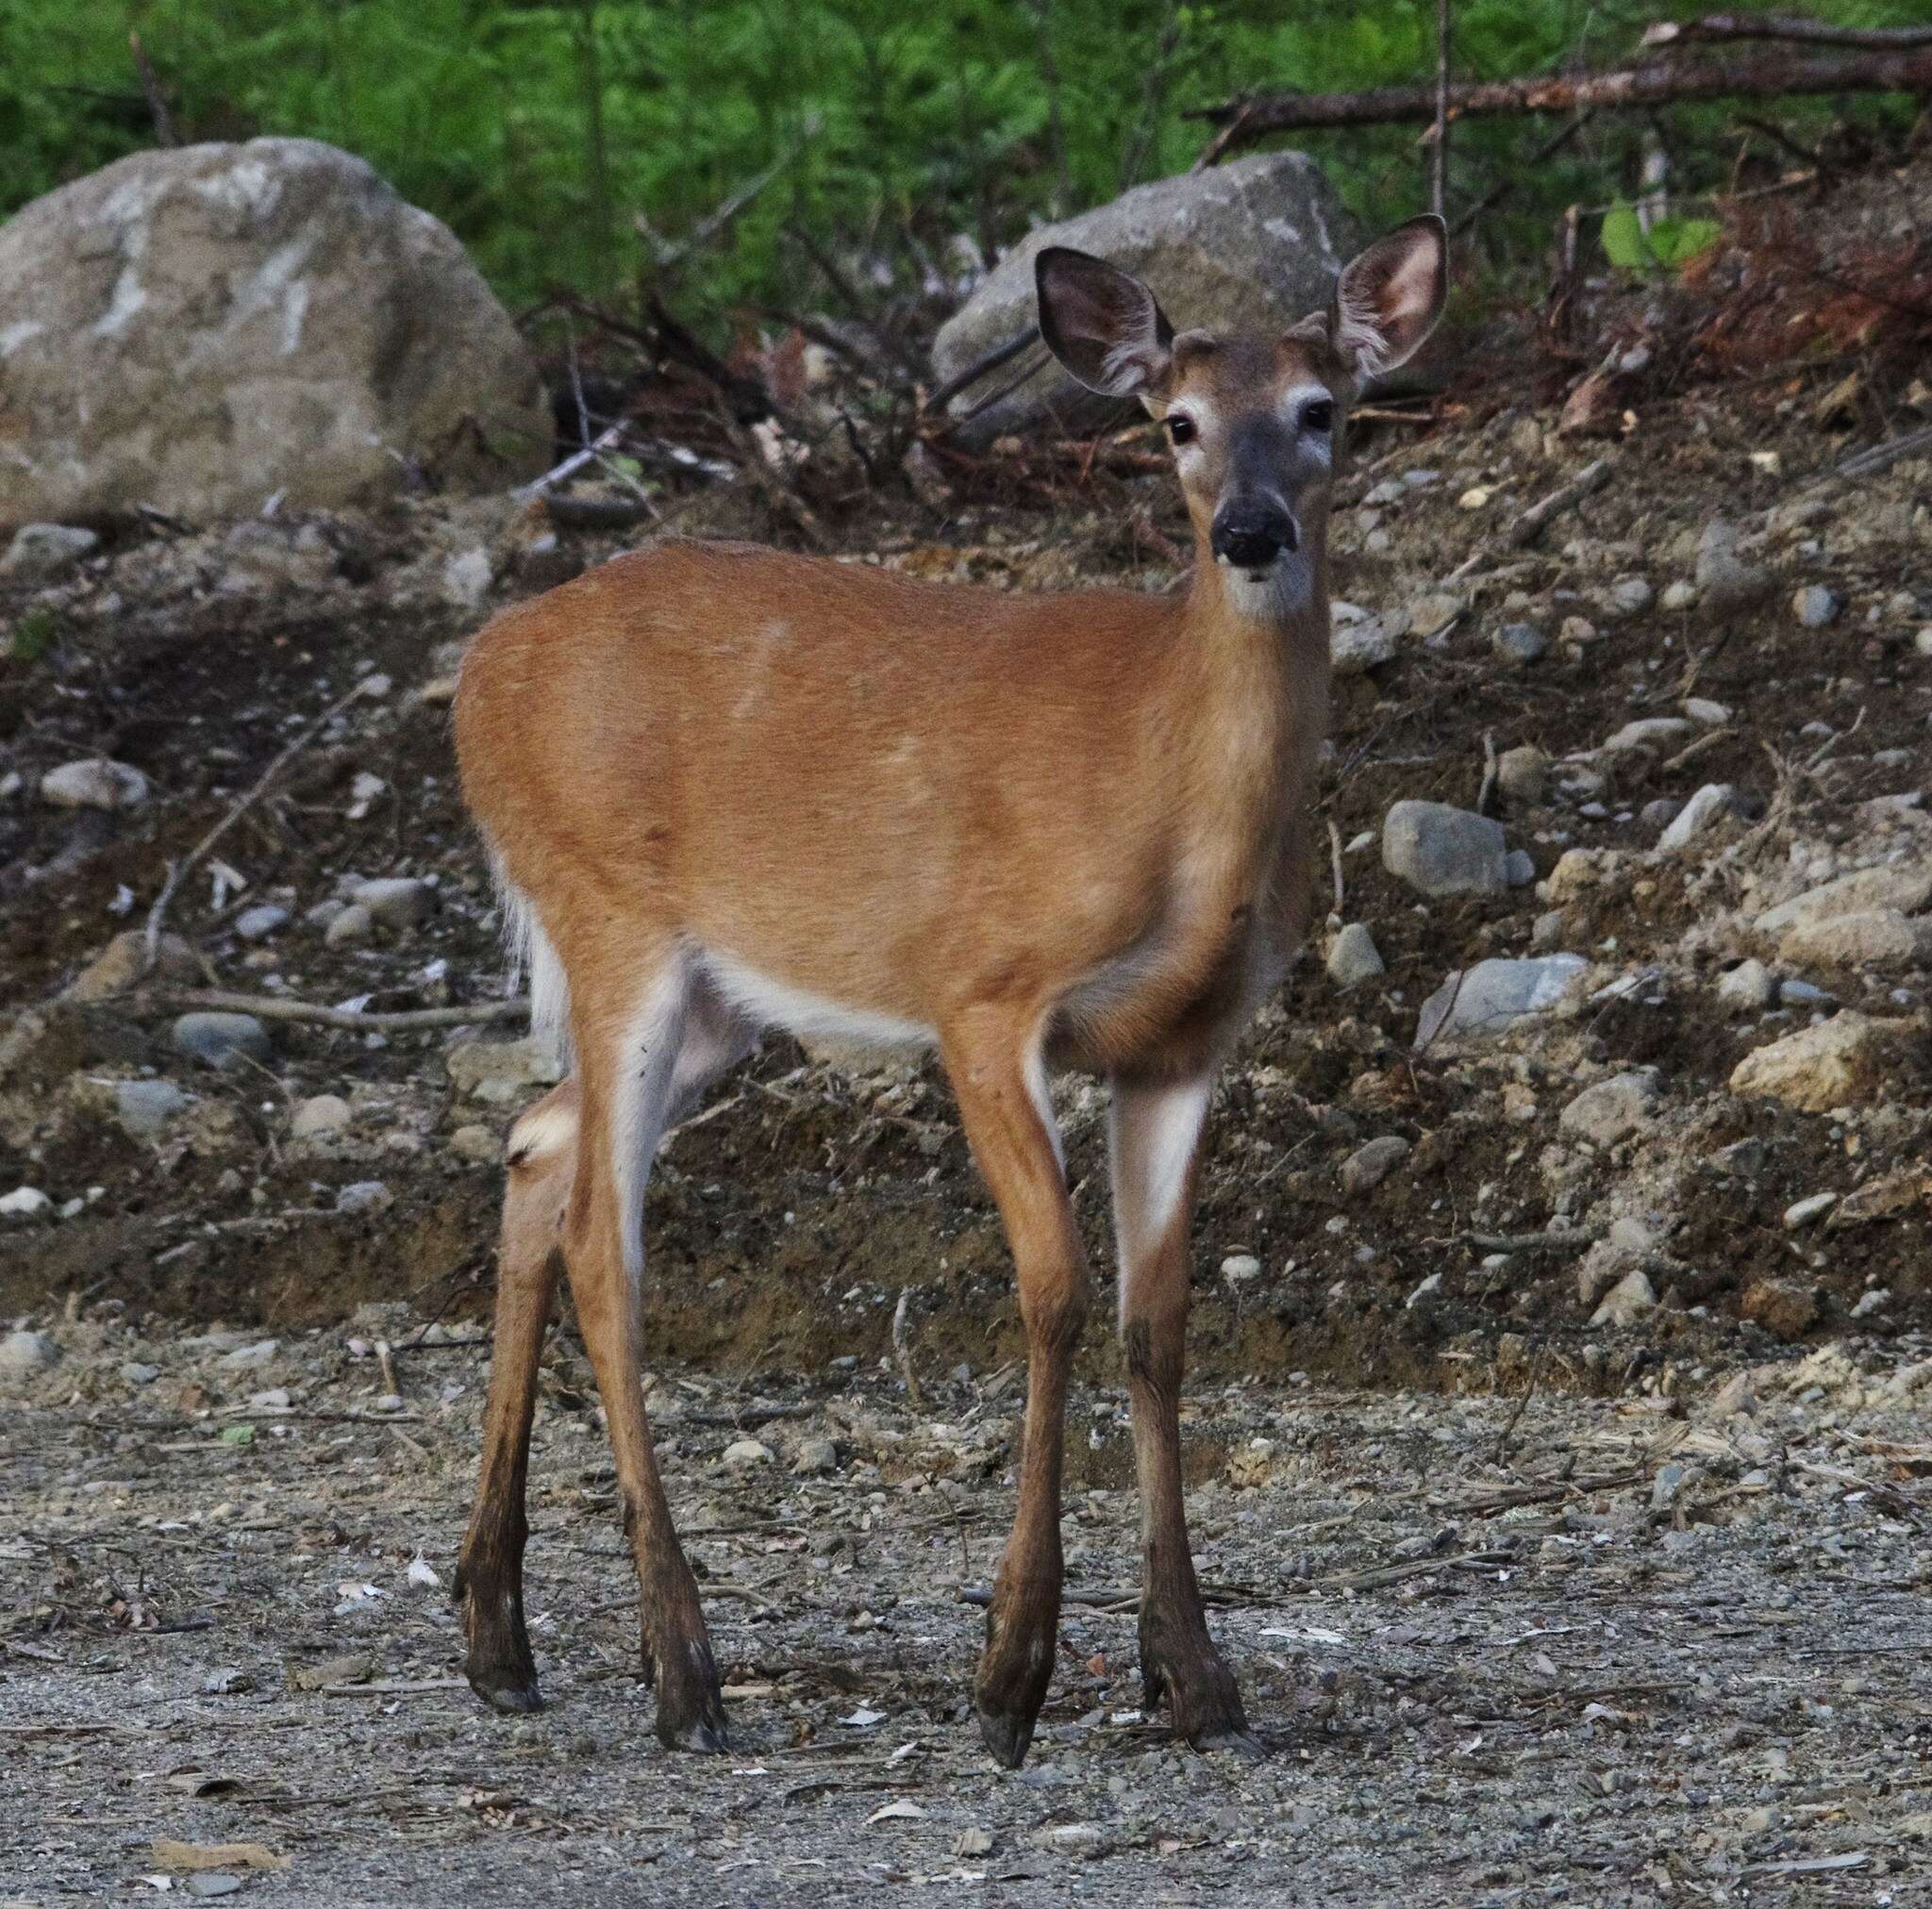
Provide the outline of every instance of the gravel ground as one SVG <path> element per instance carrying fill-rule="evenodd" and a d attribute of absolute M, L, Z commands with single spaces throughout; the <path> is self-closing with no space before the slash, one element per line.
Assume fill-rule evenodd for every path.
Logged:
<path fill-rule="evenodd" d="M 516 1723 L 487 1715 L 460 1683 L 460 1629 L 443 1592 L 464 1515 L 487 1354 L 471 1334 L 411 1325 L 392 1309 L 273 1346 L 242 1334 L 143 1336 L 108 1318 L 56 1327 L 59 1353 L 4 1421 L 2 1882 L 23 1902 L 105 1902 L 233 1885 L 262 1904 L 582 1901 L 685 1904 L 872 1901 L 933 1884 L 998 1902 L 1904 1902 L 1932 1901 L 1932 1614 L 1926 1603 L 1931 1346 L 1818 1352 L 1729 1373 L 1661 1367 L 1612 1401 L 1526 1390 L 1410 1396 L 1253 1385 L 1196 1393 L 1189 1433 L 1197 1545 L 1215 1616 L 1270 1754 L 1257 1765 L 1193 1755 L 1137 1712 L 1134 1509 L 1123 1393 L 1086 1386 L 1074 1402 L 1062 1665 L 1030 1763 L 1016 1776 L 989 1766 L 964 1707 L 985 1585 L 1009 1512 L 1015 1373 L 927 1375 L 917 1415 L 895 1374 L 849 1369 L 774 1389 L 664 1369 L 650 1383 L 673 1494 L 702 1577 L 736 1731 L 728 1761 L 674 1757 L 652 1737 L 603 1431 L 575 1340 L 553 1343 L 536 1439 L 529 1600 L 549 1708 Z M 276 1869 L 170 1870 L 156 1842 L 258 1845 Z M 392 1335 L 398 1409 L 369 1339 Z"/>

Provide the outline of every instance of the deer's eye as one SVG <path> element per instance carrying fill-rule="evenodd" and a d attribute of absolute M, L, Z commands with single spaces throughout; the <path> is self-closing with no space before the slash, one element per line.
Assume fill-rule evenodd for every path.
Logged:
<path fill-rule="evenodd" d="M 1305 431 L 1324 435 L 1332 431 L 1335 407 L 1332 400 L 1315 400 L 1304 407 L 1301 415 L 1301 426 Z"/>
<path fill-rule="evenodd" d="M 1196 435 L 1196 426 L 1192 418 L 1183 412 L 1169 415 L 1164 422 L 1172 442 L 1178 446 L 1192 441 Z"/>

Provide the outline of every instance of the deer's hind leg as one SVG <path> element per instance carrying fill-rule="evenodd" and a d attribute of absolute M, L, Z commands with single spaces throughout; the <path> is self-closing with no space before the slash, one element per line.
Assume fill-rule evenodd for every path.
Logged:
<path fill-rule="evenodd" d="M 541 1707 L 535 1668 L 525 1627 L 523 1592 L 527 1464 L 540 1360 L 562 1270 L 560 1229 L 576 1167 L 577 1098 L 575 1082 L 566 1082 L 547 1095 L 515 1123 L 507 1148 L 508 1172 L 499 1252 L 493 1344 L 478 1489 L 455 1580 L 455 1594 L 463 1603 L 468 1648 L 465 1675 L 479 1697 L 499 1711 L 518 1714 Z"/>

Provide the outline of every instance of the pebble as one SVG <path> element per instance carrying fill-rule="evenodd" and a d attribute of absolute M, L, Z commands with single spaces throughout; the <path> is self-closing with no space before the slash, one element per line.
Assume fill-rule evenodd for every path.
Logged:
<path fill-rule="evenodd" d="M 1639 826 L 1661 833 L 1682 813 L 1684 805 L 1674 798 L 1659 797 L 1646 803 L 1638 814 Z"/>
<path fill-rule="evenodd" d="M 1505 659 L 1520 665 L 1526 665 L 1540 660 L 1547 652 L 1548 642 L 1543 633 L 1533 624 L 1524 622 L 1503 624 L 1492 637 L 1492 648 Z"/>
<path fill-rule="evenodd" d="M 246 1013 L 192 1012 L 177 1017 L 171 1029 L 171 1042 L 176 1052 L 203 1064 L 224 1070 L 241 1065 L 245 1059 L 266 1064 L 272 1054 L 272 1043 L 266 1027 L 255 1017 Z"/>
<path fill-rule="evenodd" d="M 452 1082 L 460 1092 L 495 1105 L 523 1098 L 529 1087 L 554 1085 L 563 1077 L 562 1064 L 549 1044 L 536 1038 L 527 1037 L 509 1041 L 463 1040 L 453 1044 L 446 1052 L 445 1064 Z"/>
<path fill-rule="evenodd" d="M 378 1179 L 349 1184 L 340 1188 L 336 1196 L 335 1209 L 339 1214 L 358 1215 L 381 1211 L 393 1204 L 394 1196 L 388 1185 Z"/>
<path fill-rule="evenodd" d="M 1916 924 L 1897 909 L 1873 909 L 1824 917 L 1807 917 L 1794 923 L 1782 938 L 1778 951 L 1781 959 L 1794 966 L 1822 966 L 1829 968 L 1907 968 L 1932 957 L 1932 922 Z"/>
<path fill-rule="evenodd" d="M 755 1438 L 746 1437 L 738 1440 L 726 1447 L 723 1454 L 724 1462 L 736 1467 L 772 1463 L 774 1455 L 769 1446 Z"/>
<path fill-rule="evenodd" d="M 1823 1022 L 1802 1028 L 1742 1057 L 1728 1080 L 1732 1093 L 1774 1099 L 1800 1111 L 1824 1113 L 1840 1106 L 1880 1099 L 1910 1031 L 1906 1023 L 1883 1021 L 1846 1010 Z"/>
<path fill-rule="evenodd" d="M 1772 588 L 1771 573 L 1762 566 L 1738 555 L 1739 534 L 1735 526 L 1720 519 L 1707 523 L 1700 540 L 1695 567 L 1696 586 L 1708 610 L 1739 609 L 1766 596 Z"/>
<path fill-rule="evenodd" d="M 1445 592 L 1430 592 L 1412 600 L 1408 607 L 1408 632 L 1424 639 L 1442 634 L 1447 626 L 1462 615 L 1466 606 L 1463 599 Z"/>
<path fill-rule="evenodd" d="M 1791 609 L 1799 623 L 1806 628 L 1820 628 L 1827 625 L 1835 620 L 1840 608 L 1840 601 L 1832 590 L 1823 585 L 1811 585 L 1799 589 L 1791 599 Z"/>
<path fill-rule="evenodd" d="M 376 920 L 369 908 L 359 904 L 352 904 L 338 908 L 328 919 L 325 931 L 325 938 L 327 945 L 334 947 L 364 945 L 373 939 Z"/>
<path fill-rule="evenodd" d="M 1799 1200 L 1786 1208 L 1782 1216 L 1782 1224 L 1788 1230 L 1796 1230 L 1804 1227 L 1826 1214 L 1838 1202 L 1838 1194 L 1826 1191 L 1812 1195 Z"/>
<path fill-rule="evenodd" d="M 1733 785 L 1707 784 L 1702 787 L 1692 795 L 1660 836 L 1657 844 L 1658 849 L 1667 853 L 1681 853 L 1731 811 L 1736 800 L 1736 790 Z"/>
<path fill-rule="evenodd" d="M 1776 979 L 1763 962 L 1753 956 L 1719 976 L 1715 990 L 1718 1000 L 1733 1012 L 1756 1012 L 1769 1009 L 1776 999 L 1778 988 Z"/>
<path fill-rule="evenodd" d="M 1916 634 L 1913 645 L 1920 656 L 1932 657 L 1932 626 L 1926 626 L 1920 629 Z"/>
<path fill-rule="evenodd" d="M 1251 1253 L 1238 1253 L 1224 1256 L 1220 1266 L 1221 1274 L 1231 1282 L 1239 1284 L 1252 1280 L 1259 1274 L 1261 1268 L 1259 1259 Z"/>
<path fill-rule="evenodd" d="M 1566 646 L 1581 649 L 1595 641 L 1598 635 L 1594 625 L 1587 619 L 1578 615 L 1571 615 L 1564 618 L 1558 628 L 1558 640 Z"/>
<path fill-rule="evenodd" d="M 116 936 L 63 992 L 66 999 L 84 1002 L 99 1001 L 131 987 L 142 978 L 144 957 L 144 935 L 142 930 L 126 930 Z M 165 980 L 191 984 L 203 979 L 200 965 L 191 946 L 179 936 L 162 935 L 157 953 L 157 973 Z"/>
<path fill-rule="evenodd" d="M 490 1127 L 477 1123 L 469 1123 L 458 1127 L 451 1134 L 449 1144 L 451 1152 L 461 1159 L 480 1165 L 493 1165 L 502 1158 L 503 1147 L 495 1132 Z"/>
<path fill-rule="evenodd" d="M 1712 699 L 1696 697 L 1686 698 L 1680 706 L 1685 716 L 1706 729 L 1723 728 L 1732 721 L 1732 711 L 1728 706 Z"/>
<path fill-rule="evenodd" d="M 1628 1071 L 1586 1087 L 1563 1108 L 1558 1122 L 1560 1128 L 1600 1147 L 1608 1148 L 1641 1129 L 1651 1118 L 1660 1092 L 1655 1075 L 1646 1071 Z"/>
<path fill-rule="evenodd" d="M 147 801 L 149 789 L 144 774 L 129 765 L 97 757 L 66 763 L 45 772 L 40 784 L 41 798 L 51 805 L 72 808 L 89 807 L 108 812 L 140 806 Z"/>
<path fill-rule="evenodd" d="M 457 608 L 473 610 L 480 606 L 490 589 L 492 579 L 492 567 L 489 552 L 479 545 L 448 556 L 441 571 L 441 591 L 446 601 Z"/>
<path fill-rule="evenodd" d="M 1505 873 L 1507 884 L 1512 889 L 1533 885 L 1538 877 L 1534 859 L 1526 850 L 1517 849 L 1509 852 L 1505 860 Z"/>
<path fill-rule="evenodd" d="M 1673 582 L 1666 587 L 1659 599 L 1660 607 L 1667 612 L 1679 612 L 1692 607 L 1698 600 L 1698 590 L 1693 584 L 1681 579 Z"/>
<path fill-rule="evenodd" d="M 1417 1045 L 1422 1046 L 1438 1038 L 1464 1035 L 1497 1036 L 1521 1017 L 1549 1009 L 1560 1002 L 1573 980 L 1589 966 L 1583 956 L 1565 953 L 1521 958 L 1491 957 L 1465 971 L 1454 971 L 1424 1004 L 1418 1023 Z"/>
<path fill-rule="evenodd" d="M 1625 1326 L 1657 1306 L 1657 1295 L 1649 1278 L 1641 1269 L 1633 1269 L 1623 1276 L 1605 1295 L 1589 1320 L 1590 1325 Z"/>
<path fill-rule="evenodd" d="M 153 1138 L 164 1132 L 191 1104 L 189 1096 L 174 1082 L 163 1079 L 120 1081 L 115 1087 L 116 1117 L 123 1129 L 134 1138 Z"/>
<path fill-rule="evenodd" d="M 229 1370 L 244 1370 L 260 1369 L 271 1363 L 278 1351 L 279 1341 L 272 1337 L 237 1348 L 222 1355 L 215 1363 L 221 1368 Z"/>
<path fill-rule="evenodd" d="M 1769 937 L 1780 936 L 1801 920 L 1890 908 L 1910 916 L 1932 904 L 1932 862 L 1887 864 L 1856 871 L 1811 888 L 1757 916 L 1752 925 L 1757 933 Z"/>
<path fill-rule="evenodd" d="M 24 1185 L 0 1198 L 0 1219 L 31 1219 L 40 1217 L 52 1209 L 53 1202 L 43 1190 Z"/>
<path fill-rule="evenodd" d="M 338 1095 L 325 1093 L 305 1100 L 297 1105 L 291 1117 L 291 1134 L 297 1139 L 312 1139 L 342 1132 L 353 1123 L 353 1111 L 348 1102 Z"/>
<path fill-rule="evenodd" d="M 1355 1198 L 1369 1192 L 1378 1186 L 1411 1151 L 1411 1142 L 1399 1136 L 1384 1136 L 1367 1142 L 1349 1156 L 1341 1169 L 1341 1188 L 1346 1197 Z"/>
<path fill-rule="evenodd" d="M 265 939 L 285 925 L 291 918 L 290 909 L 275 904 L 258 904 L 240 913 L 234 923 L 235 931 L 242 939 L 252 942 Z"/>
<path fill-rule="evenodd" d="M 1504 829 L 1497 822 L 1444 804 L 1410 800 L 1393 804 L 1386 818 L 1380 840 L 1384 869 L 1428 896 L 1501 893 L 1508 887 Z"/>
<path fill-rule="evenodd" d="M 1360 923 L 1350 923 L 1339 930 L 1331 941 L 1326 957 L 1326 971 L 1337 987 L 1344 990 L 1386 973 L 1386 967 L 1368 927 Z"/>
<path fill-rule="evenodd" d="M 130 1360 L 119 1367 L 119 1374 L 123 1381 L 130 1385 L 144 1386 L 152 1383 L 160 1376 L 160 1369 L 155 1365 Z"/>
<path fill-rule="evenodd" d="M 1600 745 L 1598 754 L 1616 755 L 1662 744 L 1674 743 L 1689 736 L 1694 726 L 1682 717 L 1655 717 L 1636 720 L 1626 723 Z"/>
<path fill-rule="evenodd" d="M 61 1357 L 60 1349 L 48 1334 L 29 1329 L 15 1329 L 0 1340 L 0 1379 L 20 1378 L 51 1368 Z"/>
<path fill-rule="evenodd" d="M 793 1473 L 805 1476 L 820 1476 L 831 1474 L 839 1469 L 838 1451 L 834 1440 L 828 1436 L 816 1435 L 801 1438 L 796 1446 L 791 1469 Z"/>
<path fill-rule="evenodd" d="M 1641 576 L 1629 575 L 1615 579 L 1607 594 L 1607 605 L 1617 615 L 1631 615 L 1643 611 L 1653 603 L 1655 593 L 1649 582 Z"/>
<path fill-rule="evenodd" d="M 96 532 L 78 526 L 44 523 L 28 523 L 17 529 L 4 558 L 0 558 L 0 573 L 28 583 L 54 580 L 97 550 L 101 540 Z"/>
<path fill-rule="evenodd" d="M 1356 675 L 1391 661 L 1397 653 L 1396 634 L 1383 620 L 1354 605 L 1338 601 L 1331 605 L 1331 664 L 1336 674 L 1342 676 Z"/>
<path fill-rule="evenodd" d="M 1757 1280 L 1745 1288 L 1740 1303 L 1740 1311 L 1745 1319 L 1758 1324 L 1782 1340 L 1790 1341 L 1800 1337 L 1815 1321 L 1819 1313 L 1815 1291 L 1789 1280 L 1772 1277 Z"/>
<path fill-rule="evenodd" d="M 376 924 L 393 930 L 414 926 L 434 912 L 437 905 L 437 891 L 422 879 L 408 877 L 390 877 L 366 880 L 357 885 L 350 893 L 351 905 L 366 909 Z"/>

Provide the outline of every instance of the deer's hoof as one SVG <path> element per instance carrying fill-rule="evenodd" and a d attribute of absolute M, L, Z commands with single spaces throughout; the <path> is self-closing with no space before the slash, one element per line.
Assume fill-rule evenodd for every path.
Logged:
<path fill-rule="evenodd" d="M 474 1692 L 494 1711 L 509 1717 L 540 1711 L 543 1705 L 535 1675 L 508 1666 L 472 1666 L 466 1668 L 467 1679 Z"/>
<path fill-rule="evenodd" d="M 1259 1762 L 1268 1754 L 1260 1739 L 1248 1730 L 1238 1729 L 1205 1734 L 1191 1740 L 1192 1749 L 1204 1753 L 1226 1751 L 1247 1762 Z"/>
<path fill-rule="evenodd" d="M 999 1711 L 976 1704 L 976 1712 L 981 1736 L 991 1756 L 1002 1768 L 1017 1769 L 1024 1764 L 1035 1730 L 1035 1718 L 1017 1713 Z"/>

